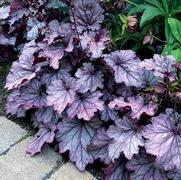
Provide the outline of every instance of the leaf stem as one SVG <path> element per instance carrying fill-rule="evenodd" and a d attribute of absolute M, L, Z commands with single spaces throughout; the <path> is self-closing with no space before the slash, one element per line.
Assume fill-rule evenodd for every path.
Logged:
<path fill-rule="evenodd" d="M 138 6 L 136 3 L 132 2 L 129 0 L 123 0 L 126 2 L 135 6 Z"/>
<path fill-rule="evenodd" d="M 161 42 L 165 43 L 165 41 L 160 39 L 152 34 L 151 36 L 155 39 Z"/>
<path fill-rule="evenodd" d="M 74 23 L 75 30 L 75 34 L 77 34 L 77 37 L 79 41 L 81 49 L 83 49 L 82 46 L 79 35 L 77 28 L 77 26 L 75 18 L 74 9 L 73 11 L 72 5 L 70 5 L 71 7 L 70 7 L 72 15 L 72 16 Z"/>

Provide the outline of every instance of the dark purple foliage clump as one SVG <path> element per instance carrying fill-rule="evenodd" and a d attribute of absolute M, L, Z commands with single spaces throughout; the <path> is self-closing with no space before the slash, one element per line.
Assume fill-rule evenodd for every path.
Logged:
<path fill-rule="evenodd" d="M 98 0 L 76 0 L 67 3 L 56 0 L 45 0 L 31 1 L 27 4 L 17 0 L 13 0 L 11 4 L 1 18 L 9 22 L 9 29 L 13 34 L 22 20 L 25 24 L 24 38 L 28 41 L 23 47 L 20 46 L 21 52 L 18 60 L 14 62 L 8 75 L 5 87 L 10 91 L 7 101 L 6 109 L 8 113 L 19 116 L 26 116 L 26 111 L 32 111 L 32 120 L 35 127 L 39 129 L 34 139 L 27 149 L 27 153 L 33 156 L 41 151 L 44 144 L 58 143 L 59 153 L 68 152 L 70 160 L 82 171 L 95 160 L 99 160 L 108 167 L 103 169 L 106 180 L 130 179 L 141 180 L 150 180 L 175 178 L 180 177 L 181 163 L 181 116 L 178 102 L 173 109 L 170 108 L 174 102 L 172 98 L 170 87 L 178 78 L 175 68 L 175 59 L 171 56 L 164 56 L 156 54 L 150 59 L 142 59 L 132 50 L 112 50 L 108 49 L 109 38 L 108 33 L 103 23 L 104 19 L 104 11 Z M 69 14 L 68 19 L 57 16 L 52 17 L 50 12 L 55 11 L 61 7 L 68 8 L 68 12 L 64 12 L 64 17 Z M 3 42 L 9 44 L 17 42 L 13 39 L 6 40 L 6 35 L 1 33 Z M 33 18 L 31 12 L 34 12 Z"/>

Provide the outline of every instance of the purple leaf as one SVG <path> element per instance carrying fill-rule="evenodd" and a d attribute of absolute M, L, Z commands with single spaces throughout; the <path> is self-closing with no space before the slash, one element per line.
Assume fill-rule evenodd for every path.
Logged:
<path fill-rule="evenodd" d="M 177 62 L 172 66 L 174 66 L 176 70 L 181 72 L 181 62 Z"/>
<path fill-rule="evenodd" d="M 42 89 L 44 88 L 39 80 L 35 79 L 33 79 L 28 85 L 21 87 L 20 92 L 20 96 L 19 101 L 22 102 L 23 106 L 23 108 L 27 109 L 34 108 L 42 108 L 46 106 L 47 102 L 46 98 L 47 98 L 46 92 Z"/>
<path fill-rule="evenodd" d="M 26 152 L 32 156 L 33 156 L 38 153 L 42 151 L 41 150 L 44 144 L 47 143 L 52 143 L 54 140 L 55 136 L 55 132 L 57 128 L 55 124 L 50 124 L 46 125 L 46 126 L 42 124 L 43 125 L 40 125 L 38 133 L 37 133 L 35 138 L 29 145 Z"/>
<path fill-rule="evenodd" d="M 20 10 L 25 6 L 23 2 L 20 0 L 12 0 L 10 6 L 10 13 L 11 15 L 16 12 L 20 12 L 18 11 Z"/>
<path fill-rule="evenodd" d="M 29 15 L 29 11 L 26 6 L 22 1 L 18 0 L 12 0 L 10 6 L 10 18 L 8 19 L 10 24 L 10 26 L 14 25 L 16 21 L 17 22 L 20 21 L 24 16 L 28 16 Z M 14 28 L 15 27 L 10 27 L 11 30 L 14 29 Z"/>
<path fill-rule="evenodd" d="M 6 108 L 7 113 L 15 114 L 19 114 L 20 112 L 20 115 L 27 110 L 33 108 L 41 108 L 45 107 L 47 102 L 46 99 L 46 93 L 42 91 L 42 84 L 37 79 L 33 79 L 28 85 L 24 86 L 17 90 L 12 91 L 12 92 L 8 97 Z"/>
<path fill-rule="evenodd" d="M 153 44 L 153 40 L 154 40 L 152 35 L 150 34 L 149 34 L 145 36 L 143 42 L 143 44 L 145 44 L 149 43 L 151 46 Z"/>
<path fill-rule="evenodd" d="M 172 67 L 175 62 L 175 60 L 173 56 L 164 56 L 156 54 L 153 57 L 153 59 L 146 59 L 140 63 L 140 66 L 146 68 L 148 70 L 149 70 L 153 71 L 155 76 L 163 78 L 166 77 L 170 79 L 170 80 L 174 80 L 175 79 L 175 75 L 174 74 L 173 69 Z"/>
<path fill-rule="evenodd" d="M 114 98 L 109 94 L 107 94 L 103 96 L 104 103 L 104 107 L 103 111 L 100 112 L 101 116 L 101 120 L 106 122 L 110 120 L 110 119 L 114 121 L 117 119 L 118 119 L 118 115 L 117 111 L 113 110 L 115 109 L 110 109 L 108 105 L 108 103 Z"/>
<path fill-rule="evenodd" d="M 59 145 L 59 149 L 60 153 L 65 153 L 63 152 L 69 151 L 69 156 L 71 161 L 75 162 L 77 167 L 82 171 L 84 171 L 87 164 L 89 163 L 93 163 L 94 160 L 92 156 L 87 150 L 87 148 L 91 141 L 97 129 L 100 128 L 101 122 L 98 120 L 91 120 L 90 122 L 86 122 L 81 120 L 75 119 L 72 120 L 68 119 L 64 119 L 63 121 L 58 124 L 57 141 L 58 139 Z"/>
<path fill-rule="evenodd" d="M 174 109 L 179 109 L 179 85 L 178 81 L 169 82 L 179 76 L 180 64 L 175 64 L 173 57 L 156 55 L 150 60 L 141 61 L 133 50 L 118 50 L 109 43 L 109 38 L 104 19 L 104 10 L 100 7 L 105 5 L 102 0 L 76 0 L 72 1 L 34 0 L 12 0 L 10 7 L 0 9 L 1 22 L 0 33 L 0 48 L 3 53 L 3 57 L 14 54 L 18 56 L 18 60 L 14 62 L 7 78 L 6 88 L 11 90 L 7 98 L 6 111 L 19 117 L 31 116 L 31 120 L 35 128 L 39 129 L 38 134 L 28 149 L 29 154 L 33 155 L 41 151 L 42 147 L 45 143 L 55 143 L 55 148 L 59 144 L 60 153 L 69 153 L 71 161 L 75 162 L 80 170 L 84 170 L 87 164 L 99 161 L 103 164 L 108 166 L 106 173 L 106 180 L 131 179 L 156 179 L 156 175 L 161 179 L 168 176 L 172 178 L 179 177 L 181 166 L 181 131 L 180 118 L 177 114 L 170 111 L 154 118 L 149 117 L 163 111 L 166 106 L 170 107 L 175 104 Z M 139 153 L 140 146 L 143 146 L 149 155 L 144 160 L 141 154 L 134 156 Z M 128 170 L 124 164 L 129 160 L 136 165 Z M 148 163 L 142 168 L 141 161 Z M 172 171 L 177 171 L 177 175 L 171 175 Z M 53 142 L 55 137 L 57 132 L 57 142 Z M 165 176 L 165 170 L 171 171 Z M 59 129 L 56 128 L 59 122 Z M 151 156 L 155 158 L 153 162 Z M 13 50 L 12 54 L 8 53 Z"/>
<path fill-rule="evenodd" d="M 125 98 L 129 98 L 128 97 L 133 95 L 133 89 L 132 88 L 127 86 L 123 83 L 122 83 L 118 85 L 116 90 L 116 94 L 117 94 Z"/>
<path fill-rule="evenodd" d="M 51 9 L 52 8 L 53 9 L 66 8 L 67 6 L 65 3 L 60 0 L 52 0 L 46 4 L 46 8 L 47 7 Z"/>
<path fill-rule="evenodd" d="M 128 97 L 126 102 L 123 97 L 116 98 L 112 101 L 109 103 L 109 107 L 113 109 L 114 108 L 116 107 L 118 109 L 128 107 L 132 108 L 131 109 L 131 117 L 134 119 L 139 119 L 142 114 L 146 114 L 150 116 L 153 116 L 155 113 L 157 109 L 157 105 L 156 104 L 152 102 L 146 103 L 146 98 L 141 97 L 143 96 L 138 96 L 134 97 L 134 96 L 132 97 Z"/>
<path fill-rule="evenodd" d="M 142 83 L 140 79 L 140 72 L 142 71 L 139 66 L 140 61 L 137 57 L 134 51 L 130 50 L 122 50 L 120 51 L 116 51 L 104 56 L 106 57 L 103 59 L 105 60 L 107 65 L 111 67 L 114 71 L 115 82 L 120 83 L 124 82 L 127 86 L 133 86 L 138 87 L 142 86 Z"/>
<path fill-rule="evenodd" d="M 108 105 L 110 109 L 114 109 L 114 108 L 118 110 L 122 108 L 124 108 L 128 106 L 129 106 L 129 102 L 128 101 L 124 101 L 126 100 L 122 97 L 117 97 L 119 98 L 116 98 L 111 101 L 110 101 L 109 105 Z"/>
<path fill-rule="evenodd" d="M 58 69 L 59 67 L 59 59 L 60 61 L 63 57 L 65 52 L 72 52 L 74 48 L 73 40 L 74 36 L 74 34 L 69 23 L 65 24 L 63 22 L 60 26 L 60 23 L 56 20 L 54 20 L 49 23 L 49 31 L 44 39 L 45 44 L 45 47 L 43 47 L 43 50 L 40 54 L 40 58 L 42 56 L 48 58 L 50 61 L 50 66 L 54 68 L 54 69 Z M 42 45 L 43 46 L 44 46 L 44 44 Z"/>
<path fill-rule="evenodd" d="M 129 97 L 128 99 L 129 103 L 129 107 L 130 106 L 132 111 L 131 116 L 134 120 L 135 118 L 139 119 L 142 114 L 146 114 L 150 116 L 153 116 L 155 113 L 157 109 L 157 104 L 154 103 L 149 101 L 147 102 L 146 103 L 146 98 L 141 97 L 143 96 L 138 96 L 136 97 Z"/>
<path fill-rule="evenodd" d="M 96 71 L 94 67 L 91 63 L 84 63 L 82 68 L 79 68 L 76 73 L 75 75 L 78 79 L 78 83 L 80 84 L 80 92 L 84 93 L 88 91 L 89 89 L 91 93 L 95 91 L 97 88 L 101 88 L 102 90 L 103 86 L 103 73 L 102 75 L 101 71 Z"/>
<path fill-rule="evenodd" d="M 91 53 L 91 57 L 94 58 L 98 58 L 102 56 L 103 52 L 103 51 L 106 47 L 106 43 L 107 43 L 109 39 L 107 35 L 107 31 L 104 29 L 102 29 L 98 32 L 85 32 L 80 36 L 81 44 L 83 48 L 84 49 L 85 49 L 89 52 Z"/>
<path fill-rule="evenodd" d="M 125 167 L 126 159 L 123 157 L 119 159 L 112 163 L 106 168 L 104 170 L 105 180 L 129 180 L 129 175 L 127 169 Z"/>
<path fill-rule="evenodd" d="M 29 13 L 28 9 L 24 8 L 23 8 L 19 10 L 14 12 L 15 13 L 11 13 L 11 18 L 9 20 L 10 26 L 11 24 L 10 30 L 13 31 L 15 27 L 14 28 L 15 23 L 20 21 L 24 18 L 22 17 L 26 17 L 30 14 Z"/>
<path fill-rule="evenodd" d="M 142 76 L 141 76 L 143 87 L 153 87 L 157 85 L 159 80 L 161 80 L 161 78 L 160 77 L 156 77 L 152 71 L 144 69 Z"/>
<path fill-rule="evenodd" d="M 17 117 L 25 117 L 26 113 L 25 114 L 26 110 L 23 107 L 23 102 L 19 100 L 20 98 L 19 99 L 20 95 L 20 91 L 17 89 L 14 90 L 8 95 L 5 109 L 6 109 L 6 113 L 11 113 L 13 115 L 17 115 Z"/>
<path fill-rule="evenodd" d="M 155 179 L 164 180 L 168 180 L 167 174 L 160 168 L 159 167 L 155 162 L 155 157 L 147 154 L 145 153 L 147 152 L 141 151 L 140 154 L 134 155 L 132 159 L 131 160 L 127 162 L 126 167 L 131 171 L 132 171 L 130 179 L 143 180 L 157 180 Z"/>
<path fill-rule="evenodd" d="M 2 34 L 0 34 L 0 45 L 5 45 L 6 46 L 10 45 L 14 46 L 16 42 L 16 38 L 14 37 L 9 37 L 5 36 Z"/>
<path fill-rule="evenodd" d="M 9 17 L 10 10 L 10 6 L 6 6 L 5 8 L 4 6 L 0 8 L 0 20 L 3 20 Z"/>
<path fill-rule="evenodd" d="M 36 39 L 37 35 L 38 37 L 39 31 L 39 30 L 45 27 L 45 23 L 43 22 L 41 22 L 35 19 L 32 19 L 30 18 L 27 23 L 28 29 L 27 36 L 27 40 L 33 41 L 32 40 Z"/>
<path fill-rule="evenodd" d="M 169 179 L 176 180 L 180 180 L 181 178 L 181 174 L 180 170 L 178 171 L 174 169 L 172 170 L 169 172 L 168 171 L 168 175 Z"/>
<path fill-rule="evenodd" d="M 70 104 L 74 101 L 76 93 L 76 89 L 77 91 L 79 87 L 77 84 L 75 79 L 71 78 L 66 81 L 62 81 L 61 79 L 53 81 L 48 88 L 47 93 L 48 93 L 47 102 L 48 100 L 47 104 L 50 106 L 53 106 L 54 110 L 55 110 L 60 114 L 64 111 L 68 104 Z"/>
<path fill-rule="evenodd" d="M 19 60 L 14 62 L 8 75 L 6 80 L 6 84 L 5 88 L 6 88 L 9 90 L 16 88 L 24 84 L 28 81 L 29 81 L 35 77 L 37 72 L 40 71 L 41 67 L 41 65 L 40 64 L 34 65 L 34 53 L 36 53 L 39 49 L 39 47 L 33 42 L 29 42 L 31 43 L 26 44 L 21 55 L 20 54 Z"/>
<path fill-rule="evenodd" d="M 58 38 L 60 38 L 60 40 L 63 44 L 64 42 L 65 50 L 65 51 L 70 52 L 72 51 L 74 47 L 73 45 L 73 41 L 74 33 L 71 29 L 71 25 L 68 23 L 64 23 L 60 24 L 57 20 L 54 20 L 49 23 L 49 32 L 47 33 L 45 39 L 43 40 L 49 44 L 51 44 Z"/>
<path fill-rule="evenodd" d="M 170 170 L 176 167 L 179 171 L 181 167 L 181 129 L 181 125 L 180 120 L 181 122 L 181 116 L 172 109 L 166 109 L 166 113 L 162 113 L 158 116 L 152 118 L 151 122 L 153 123 L 148 125 L 142 131 L 143 136 L 147 139 L 145 144 L 146 152 L 156 156 L 156 160 L 158 164 L 166 170 Z"/>
<path fill-rule="evenodd" d="M 115 121 L 118 117 L 117 112 L 112 109 L 108 108 L 110 107 L 106 105 L 104 105 L 104 108 L 102 112 L 101 110 L 101 120 L 106 122 L 111 119 L 111 120 Z"/>
<path fill-rule="evenodd" d="M 63 58 L 64 54 L 64 48 L 60 46 L 60 47 L 47 46 L 39 55 L 39 57 L 44 57 L 49 59 L 50 61 L 50 66 L 54 68 L 54 69 L 58 69 L 59 67 L 59 61 Z"/>
<path fill-rule="evenodd" d="M 77 94 L 75 97 L 75 99 L 71 105 L 69 107 L 67 111 L 69 119 L 70 118 L 74 118 L 77 114 L 78 119 L 80 119 L 82 118 L 87 121 L 91 120 L 91 118 L 95 115 L 93 114 L 99 110 L 101 111 L 103 110 L 103 106 L 104 102 L 103 101 L 99 99 L 102 95 L 103 94 L 98 91 L 96 91 L 93 93 Z"/>
<path fill-rule="evenodd" d="M 75 20 L 76 25 L 77 23 L 78 32 L 82 32 L 84 30 L 98 30 L 100 27 L 100 22 L 101 24 L 104 18 L 104 17 L 103 13 L 104 11 L 100 6 L 98 0 L 74 0 L 74 11 L 72 15 L 71 14 L 71 19 L 74 24 L 74 18 Z"/>
<path fill-rule="evenodd" d="M 108 146 L 111 141 L 111 138 L 109 138 L 105 130 L 105 128 L 102 128 L 97 131 L 97 132 L 94 136 L 92 141 L 88 148 L 89 151 L 92 155 L 94 159 L 99 159 L 106 164 L 109 164 L 111 160 L 110 159 L 108 153 Z"/>
<path fill-rule="evenodd" d="M 67 81 L 66 80 L 70 78 L 71 78 L 71 76 L 69 72 L 70 72 L 71 68 L 71 66 L 69 64 L 65 63 L 62 61 L 61 60 L 59 67 L 59 69 L 57 70 L 52 69 L 54 70 L 52 70 L 46 69 L 41 78 L 42 83 L 43 83 L 44 85 L 45 83 L 48 88 L 51 83 L 52 82 L 56 80 L 60 80 L 59 79 Z"/>
<path fill-rule="evenodd" d="M 144 146 L 144 140 L 142 136 L 136 123 L 133 123 L 133 120 L 126 118 L 128 117 L 123 117 L 123 119 L 118 119 L 120 120 L 115 121 L 115 125 L 110 126 L 108 130 L 107 131 L 108 136 L 113 139 L 112 143 L 109 146 L 109 155 L 112 161 L 113 160 L 117 159 L 120 155 L 122 151 L 127 159 L 131 159 L 133 156 L 133 154 L 137 154 L 139 151 L 139 146 Z"/>
<path fill-rule="evenodd" d="M 59 115 L 54 111 L 52 107 L 46 107 L 48 108 L 40 109 L 37 111 L 35 113 L 32 119 L 34 123 L 36 123 L 40 124 L 40 123 L 44 124 L 53 123 L 57 123 L 59 118 Z"/>
<path fill-rule="evenodd" d="M 54 21 L 51 21 L 48 25 L 49 32 L 46 33 L 46 36 L 44 40 L 46 42 L 49 44 L 52 44 L 55 38 L 59 37 L 61 33 L 61 27 L 60 23 L 56 20 L 52 20 Z"/>
<path fill-rule="evenodd" d="M 63 42 L 65 46 L 65 51 L 68 52 L 72 52 L 74 49 L 73 39 L 76 37 L 74 32 L 71 28 L 71 24 L 68 23 L 64 24 L 62 22 L 61 27 L 61 36 L 62 36 L 64 37 Z"/>

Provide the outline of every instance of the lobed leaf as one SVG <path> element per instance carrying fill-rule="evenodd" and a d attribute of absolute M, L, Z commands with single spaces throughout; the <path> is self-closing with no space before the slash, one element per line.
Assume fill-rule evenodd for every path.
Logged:
<path fill-rule="evenodd" d="M 100 27 L 100 23 L 102 23 L 104 18 L 103 11 L 104 13 L 104 11 L 99 4 L 98 0 L 74 0 L 74 10 L 72 14 L 71 15 L 71 19 L 74 24 L 74 18 L 77 25 L 78 32 L 80 32 L 80 33 L 85 30 L 98 30 Z"/>
<path fill-rule="evenodd" d="M 152 121 L 152 124 L 148 124 L 143 130 L 142 132 L 143 136 L 147 139 L 145 145 L 146 151 L 151 154 L 156 156 L 156 160 L 158 164 L 166 170 L 170 170 L 176 167 L 179 170 L 181 167 L 181 155 L 180 157 L 181 151 L 181 145 L 180 147 L 181 142 L 180 131 L 181 133 L 180 125 L 180 121 L 181 115 L 178 115 L 180 114 L 174 112 L 174 110 L 170 109 L 166 109 L 166 113 L 161 113 L 161 114 L 157 116 L 152 118 L 151 123 Z"/>
<path fill-rule="evenodd" d="M 84 63 L 82 68 L 79 68 L 75 74 L 75 75 L 78 79 L 78 83 L 80 84 L 80 92 L 83 93 L 87 92 L 89 89 L 91 93 L 95 91 L 96 90 L 98 89 L 96 88 L 100 88 L 102 89 L 104 85 L 103 84 L 103 75 L 101 71 L 96 71 L 94 66 L 90 63 Z"/>
<path fill-rule="evenodd" d="M 153 116 L 155 113 L 157 109 L 157 104 L 153 102 L 150 102 L 146 104 L 146 99 L 141 96 L 135 96 L 137 97 L 132 96 L 127 98 L 127 101 L 125 101 L 123 97 L 116 98 L 112 101 L 109 104 L 109 108 L 114 109 L 112 108 L 122 109 L 120 108 L 130 107 L 131 111 L 131 117 L 134 119 L 138 119 L 140 118 L 142 114 L 146 114 L 150 116 Z"/>
<path fill-rule="evenodd" d="M 155 162 L 155 160 L 154 156 L 149 155 L 143 150 L 141 150 L 140 154 L 135 154 L 131 160 L 127 162 L 126 167 L 127 168 L 131 171 L 133 171 L 130 176 L 131 179 L 141 180 L 145 179 L 154 180 L 158 179 L 161 180 L 168 180 L 168 177 L 166 172 L 160 168 L 159 167 Z"/>
<path fill-rule="evenodd" d="M 26 152 L 32 156 L 33 156 L 38 153 L 42 151 L 41 150 L 44 144 L 47 143 L 52 143 L 54 141 L 56 126 L 53 124 L 49 124 L 49 126 L 48 127 L 42 124 L 40 127 L 40 128 L 33 141 L 31 142 L 27 148 Z"/>
<path fill-rule="evenodd" d="M 103 106 L 104 102 L 103 101 L 99 99 L 102 95 L 103 94 L 98 91 L 93 92 L 95 93 L 88 93 L 90 92 L 83 94 L 76 94 L 76 95 L 74 100 L 67 110 L 68 116 L 70 118 L 74 118 L 77 114 L 78 119 L 82 119 L 81 118 L 87 121 L 91 120 L 91 118 L 95 115 L 93 114 L 99 110 L 101 111 L 103 110 Z"/>
<path fill-rule="evenodd" d="M 144 146 L 144 140 L 141 134 L 138 129 L 136 129 L 132 120 L 126 117 L 123 117 L 123 119 L 117 119 L 119 120 L 115 121 L 115 125 L 110 126 L 108 130 L 107 131 L 108 136 L 113 139 L 112 143 L 110 144 L 108 149 L 109 153 L 109 157 L 114 161 L 115 159 L 119 158 L 120 154 L 123 152 L 125 156 L 127 159 L 131 159 L 133 156 L 133 154 L 137 154 L 139 150 L 139 146 Z"/>
<path fill-rule="evenodd" d="M 84 49 L 88 51 L 88 53 L 90 53 L 92 58 L 98 58 L 102 56 L 103 55 L 103 51 L 106 47 L 106 43 L 107 43 L 109 39 L 107 35 L 107 31 L 104 29 L 102 29 L 97 32 L 91 31 L 93 32 L 84 32 L 80 37 L 81 44 L 83 48 Z"/>
<path fill-rule="evenodd" d="M 36 77 L 36 73 L 41 70 L 41 68 L 42 64 L 34 64 L 34 53 L 38 52 L 40 49 L 34 42 L 30 42 L 24 46 L 23 50 L 19 58 L 19 60 L 14 62 L 10 71 L 10 72 L 7 77 L 6 82 L 5 88 L 6 88 L 9 90 L 19 87 L 23 85 L 27 82 L 28 82 L 35 77 Z"/>
<path fill-rule="evenodd" d="M 47 99 L 47 103 L 49 106 L 53 106 L 54 110 L 55 110 L 60 114 L 64 111 L 67 106 L 68 105 L 74 102 L 75 97 L 76 93 L 76 90 L 78 90 L 79 86 L 77 86 L 75 79 L 71 78 L 65 81 L 61 80 L 61 79 L 53 81 L 48 88 L 47 92 L 48 94 Z"/>
<path fill-rule="evenodd" d="M 121 158 L 112 163 L 106 168 L 104 170 L 105 180 L 128 180 L 129 178 L 129 173 L 125 167 L 126 161 L 127 160 L 123 157 L 121 157 Z"/>
<path fill-rule="evenodd" d="M 142 86 L 142 82 L 140 80 L 140 72 L 141 70 L 139 66 L 140 61 L 137 57 L 135 53 L 131 50 L 120 50 L 122 51 L 117 51 L 113 52 L 108 55 L 105 55 L 104 61 L 105 60 L 107 65 L 111 67 L 114 71 L 114 76 L 115 80 L 117 83 L 121 83 L 123 82 L 128 86 L 133 86 L 138 87 Z"/>
<path fill-rule="evenodd" d="M 94 160 L 92 156 L 87 150 L 87 148 L 91 141 L 97 129 L 101 127 L 101 123 L 99 120 L 93 119 L 89 122 L 81 121 L 83 120 L 73 119 L 74 120 L 67 119 L 63 119 L 63 121 L 58 124 L 57 140 L 59 143 L 59 152 L 62 153 L 69 151 L 69 156 L 71 161 L 75 162 L 77 167 L 80 169 L 78 170 L 84 171 L 87 164 L 89 163 L 93 163 Z"/>
<path fill-rule="evenodd" d="M 175 79 L 175 75 L 173 71 L 173 68 L 172 67 L 175 62 L 175 58 L 174 57 L 170 55 L 168 56 L 164 56 L 156 54 L 153 57 L 153 59 L 146 59 L 140 63 L 140 66 L 146 68 L 148 70 L 149 70 L 153 71 L 154 75 L 158 77 L 164 78 L 165 77 L 170 78 L 168 79 L 173 80 Z"/>
<path fill-rule="evenodd" d="M 111 161 L 110 157 L 109 159 L 108 148 L 109 144 L 111 141 L 111 137 L 110 139 L 106 132 L 105 128 L 100 128 L 102 129 L 98 129 L 96 134 L 94 136 L 91 143 L 88 147 L 89 152 L 90 152 L 95 160 L 98 159 L 99 159 L 106 164 L 109 164 Z"/>

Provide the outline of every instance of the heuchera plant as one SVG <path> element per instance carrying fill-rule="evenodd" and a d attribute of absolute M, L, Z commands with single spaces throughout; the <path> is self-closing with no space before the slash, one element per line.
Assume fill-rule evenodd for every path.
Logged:
<path fill-rule="evenodd" d="M 77 0 L 64 2 L 55 0 L 40 0 L 36 1 L 30 0 L 26 5 L 21 1 L 13 0 L 1 17 L 8 20 L 10 24 L 9 28 L 14 31 L 25 17 L 26 35 L 27 43 L 23 46 L 18 60 L 12 64 L 5 86 L 10 92 L 7 99 L 6 112 L 20 117 L 25 116 L 27 111 L 32 113 L 32 121 L 35 127 L 39 129 L 34 139 L 27 149 L 27 153 L 33 156 L 41 151 L 44 145 L 54 143 L 58 144 L 60 154 L 68 151 L 70 160 L 83 172 L 87 165 L 98 159 L 108 167 L 104 168 L 105 180 L 131 179 L 142 180 L 153 179 L 166 180 L 170 178 L 179 180 L 181 165 L 181 117 L 178 100 L 174 103 L 173 92 L 179 94 L 179 90 L 173 88 L 179 80 L 180 67 L 172 56 L 163 56 L 156 54 L 150 59 L 141 60 L 133 50 L 117 50 L 113 51 L 107 48 L 109 41 L 108 33 L 103 24 L 104 18 L 104 11 L 98 0 Z M 52 17 L 49 13 L 62 7 L 69 8 L 70 18 Z M 32 18 L 31 11 L 35 13 Z"/>

